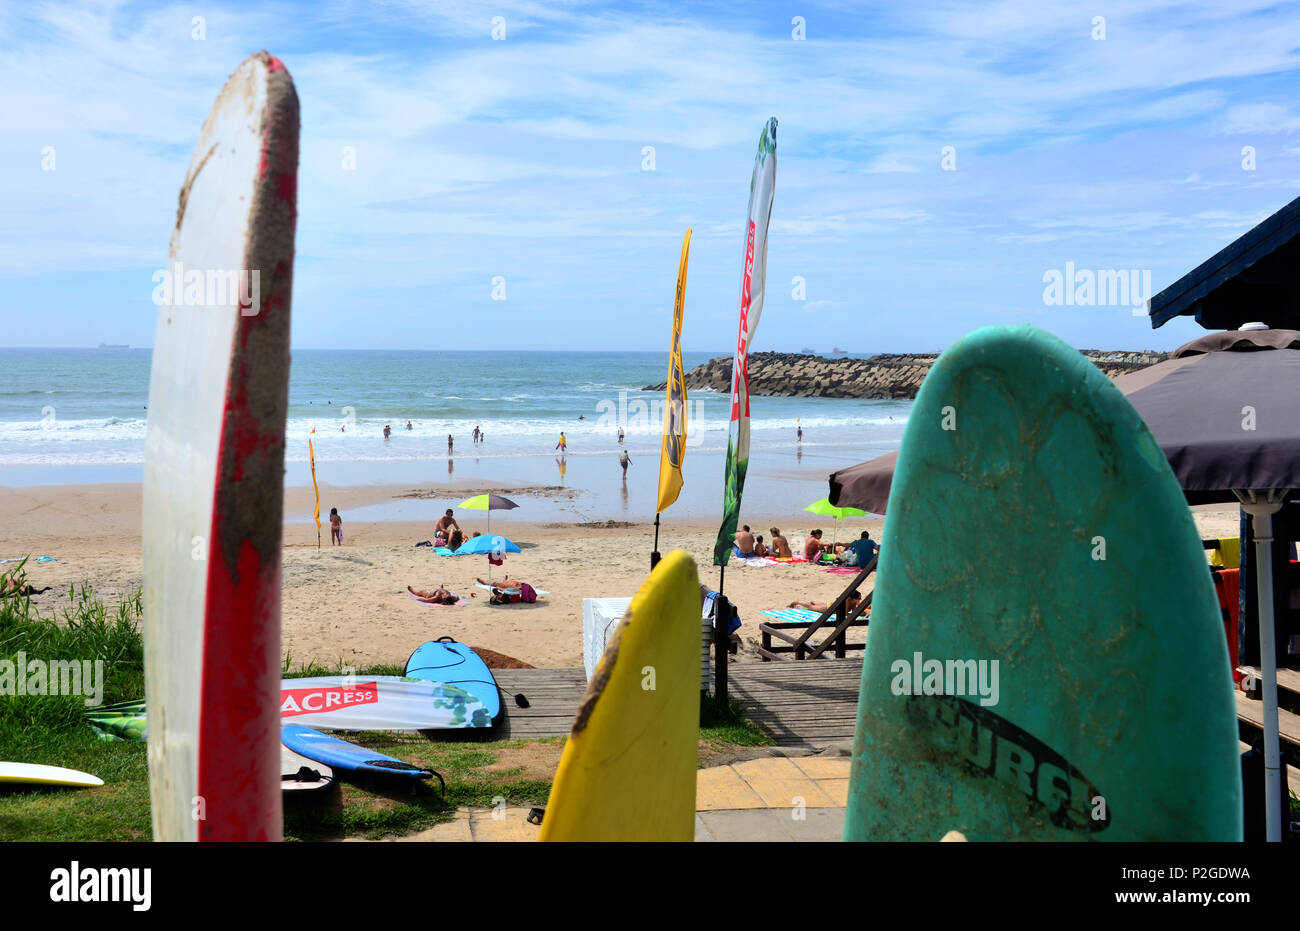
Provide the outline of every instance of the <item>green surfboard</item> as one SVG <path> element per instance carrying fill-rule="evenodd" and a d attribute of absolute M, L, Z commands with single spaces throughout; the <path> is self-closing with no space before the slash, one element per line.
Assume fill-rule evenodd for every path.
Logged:
<path fill-rule="evenodd" d="M 957 342 L 934 364 L 911 411 L 894 476 L 884 529 L 860 695 L 845 831 L 845 840 L 938 840 L 953 829 L 973 840 L 1240 840 L 1242 812 L 1236 717 L 1224 633 L 1196 527 L 1166 460 L 1134 408 L 1093 364 L 1053 335 L 1029 326 L 983 328 Z"/>

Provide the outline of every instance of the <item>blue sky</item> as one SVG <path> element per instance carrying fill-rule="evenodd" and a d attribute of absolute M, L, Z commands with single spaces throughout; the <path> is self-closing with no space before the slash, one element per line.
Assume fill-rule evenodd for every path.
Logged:
<path fill-rule="evenodd" d="M 578 2 L 20 3 L 0 2 L 0 317 L 6 346 L 150 345 L 155 321 L 152 272 L 164 266 L 179 188 L 205 115 L 230 72 L 251 52 L 266 47 L 290 68 L 301 100 L 302 136 L 292 342 L 299 348 L 651 349 L 666 345 L 681 234 L 694 227 L 683 346 L 727 352 L 734 344 L 748 182 L 758 135 L 767 116 L 778 117 L 778 171 L 768 253 L 767 298 L 754 349 L 933 351 L 982 324 L 1032 322 L 1083 348 L 1172 348 L 1202 332 L 1186 318 L 1154 331 L 1127 306 L 1047 306 L 1044 273 L 1063 269 L 1148 269 L 1157 292 L 1300 193 L 1300 6 L 1294 3 L 1136 2 L 595 4 Z M 490 300 L 493 277 L 506 278 L 506 301 Z M 191 39 L 193 16 L 204 16 L 206 38 Z M 492 40 L 494 16 L 505 17 L 506 39 Z M 56 170 L 41 170 L 46 146 L 56 150 Z M 343 170 L 342 151 L 356 149 L 356 170 Z M 655 147 L 655 169 L 643 170 L 643 147 Z M 806 300 L 792 299 L 794 277 L 805 279 Z M 792 38 L 792 18 L 803 17 L 806 39 Z M 1255 169 L 1243 169 L 1243 147 L 1254 147 Z M 942 167 L 945 146 L 955 151 L 955 171 Z"/>

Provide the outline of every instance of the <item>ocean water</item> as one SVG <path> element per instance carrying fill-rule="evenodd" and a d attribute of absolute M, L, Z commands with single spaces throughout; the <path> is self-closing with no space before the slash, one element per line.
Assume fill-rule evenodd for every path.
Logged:
<path fill-rule="evenodd" d="M 640 390 L 666 378 L 666 353 L 298 350 L 292 354 L 286 461 L 286 485 L 310 485 L 306 442 L 314 427 L 318 477 L 326 484 L 479 482 L 564 485 L 593 495 L 582 515 L 596 517 L 601 510 L 640 516 L 653 507 L 663 410 L 663 394 Z M 148 349 L 0 349 L 0 484 L 17 485 L 141 480 L 146 432 L 150 354 Z M 758 397 L 752 399 L 751 487 L 763 475 L 787 481 L 824 481 L 827 472 L 897 448 L 912 402 Z M 691 391 L 688 400 L 687 501 L 688 510 L 717 510 L 728 431 L 729 399 L 725 392 Z M 632 463 L 627 490 L 621 487 L 616 431 L 621 424 Z M 686 369 L 725 352 L 684 354 Z M 562 430 L 568 438 L 567 454 L 561 458 L 554 447 Z M 377 516 L 412 517 L 411 504 L 403 511 L 390 508 Z M 602 493 L 610 475 L 619 480 L 620 488 Z M 475 425 L 485 433 L 481 444 L 471 441 Z M 794 442 L 798 425 L 805 431 L 801 447 Z M 454 452 L 449 457 L 447 435 L 454 436 Z"/>

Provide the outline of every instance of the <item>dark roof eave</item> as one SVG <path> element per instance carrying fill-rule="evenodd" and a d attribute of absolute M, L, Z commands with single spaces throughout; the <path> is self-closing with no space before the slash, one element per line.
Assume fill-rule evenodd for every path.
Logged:
<path fill-rule="evenodd" d="M 1194 314 L 1200 323 L 1203 309 L 1202 303 L 1227 282 L 1270 255 L 1300 235 L 1300 197 L 1298 197 L 1153 297 L 1148 304 L 1153 330 L 1177 316 Z"/>

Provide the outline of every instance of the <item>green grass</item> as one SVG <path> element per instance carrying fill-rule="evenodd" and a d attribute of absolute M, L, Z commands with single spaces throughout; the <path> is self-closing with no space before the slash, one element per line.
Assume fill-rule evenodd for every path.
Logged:
<path fill-rule="evenodd" d="M 0 785 L 0 838 L 7 840 L 127 841 L 151 839 L 148 769 L 144 742 L 102 742 L 84 721 L 85 699 L 80 696 L 0 695 L 0 759 L 76 768 L 100 776 L 106 785 L 89 790 Z M 529 743 L 521 740 L 471 743 L 434 743 L 423 737 L 373 733 L 350 737 L 373 749 L 438 771 L 448 783 L 444 798 L 435 779 L 409 786 L 388 782 L 359 785 L 340 783 L 340 791 L 329 798 L 285 805 L 285 836 L 293 840 L 394 836 L 414 832 L 450 819 L 458 805 L 492 806 L 499 797 L 511 805 L 546 804 L 551 782 L 526 777 L 524 767 L 484 773 L 503 750 L 517 749 Z M 104 704 L 143 698 L 144 686 L 141 596 L 138 592 L 110 606 L 85 585 L 68 591 L 68 602 L 45 616 L 28 598 L 0 598 L 0 659 L 15 660 L 20 651 L 30 660 L 104 660 Z M 313 660 L 294 669 L 291 655 L 284 658 L 285 678 L 342 674 L 344 662 L 328 668 Z M 380 665 L 354 670 L 358 675 L 402 675 L 401 667 Z M 0 587 L 14 579 L 26 585 L 22 562 L 0 574 Z"/>
<path fill-rule="evenodd" d="M 486 773 L 483 769 L 494 764 L 503 750 L 516 749 L 530 744 L 559 743 L 561 738 L 540 741 L 506 740 L 483 743 L 438 743 L 419 736 L 399 736 L 385 731 L 351 735 L 347 738 L 367 747 L 438 772 L 446 782 L 446 797 L 442 797 L 437 779 L 410 785 L 342 784 L 339 797 L 328 807 L 285 805 L 285 836 L 287 840 L 327 840 L 346 836 L 373 839 L 410 834 L 450 820 L 459 806 L 492 807 L 502 798 L 510 806 L 545 806 L 551 790 L 551 781 L 528 778 L 524 766 Z"/>
<path fill-rule="evenodd" d="M 8 760 L 62 766 L 93 773 L 104 779 L 106 786 L 87 790 L 10 786 L 0 787 L 0 837 L 8 839 L 52 840 L 149 839 L 150 825 L 146 752 L 144 744 L 102 742 L 84 722 L 85 698 L 81 696 L 0 695 L 0 756 Z M 68 591 L 68 602 L 46 617 L 26 598 L 0 597 L 0 659 L 15 661 L 21 651 L 29 660 L 104 660 L 103 700 L 106 704 L 140 697 L 144 694 L 143 645 L 139 629 L 141 602 L 139 592 L 109 607 L 85 585 Z M 23 562 L 0 575 L 0 587 L 7 588 L 10 579 L 26 584 Z"/>
<path fill-rule="evenodd" d="M 743 702 L 730 698 L 726 708 L 715 695 L 701 694 L 700 738 L 712 745 L 761 746 L 770 745 L 775 742 L 746 717 Z"/>

